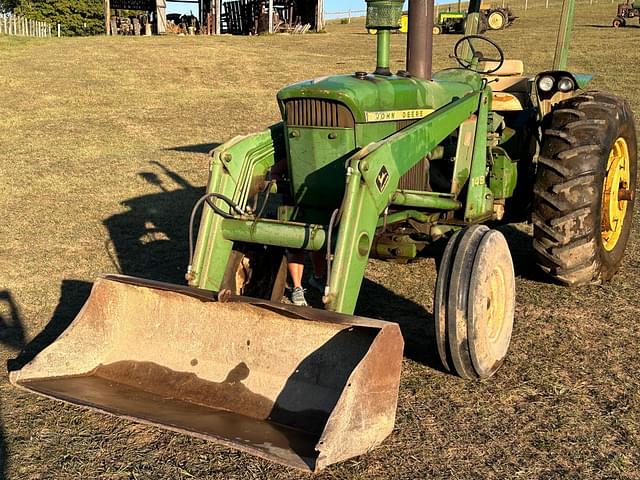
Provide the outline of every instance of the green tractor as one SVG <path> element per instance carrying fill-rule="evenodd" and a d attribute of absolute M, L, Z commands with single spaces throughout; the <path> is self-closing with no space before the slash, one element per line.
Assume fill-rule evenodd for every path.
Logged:
<path fill-rule="evenodd" d="M 613 28 L 617 28 L 626 27 L 627 19 L 640 18 L 640 1 L 635 3 L 630 0 L 627 0 L 625 3 L 619 4 L 618 3 L 617 14 L 612 23 Z"/>
<path fill-rule="evenodd" d="M 515 302 L 515 271 L 506 238 L 494 227 L 506 222 L 533 222 L 535 260 L 550 279 L 570 286 L 610 280 L 620 265 L 630 232 L 636 186 L 637 137 L 629 103 L 607 92 L 585 91 L 592 76 L 567 71 L 574 1 L 565 0 L 552 69 L 526 76 L 522 61 L 507 59 L 498 43 L 477 34 L 480 23 L 480 0 L 470 1 L 465 36 L 456 43 L 453 54 L 457 67 L 431 73 L 433 0 L 410 0 L 407 70 L 390 72 L 390 34 L 398 28 L 404 0 L 368 0 L 367 28 L 377 29 L 377 63 L 374 71 L 323 77 L 286 86 L 276 95 L 283 120 L 260 133 L 231 140 L 213 151 L 207 192 L 195 206 L 190 220 L 193 233 L 199 207 L 203 207 L 197 242 L 192 242 L 187 287 L 120 277 L 100 278 L 83 310 L 58 340 L 9 377 L 13 384 L 46 396 L 223 443 L 289 466 L 316 471 L 330 464 L 368 451 L 393 430 L 404 341 L 397 324 L 353 316 L 369 258 L 408 262 L 429 251 L 440 251 L 434 302 L 437 350 L 445 368 L 467 379 L 485 379 L 495 373 L 505 360 L 512 333 Z M 327 263 L 322 309 L 281 304 L 287 275 L 287 253 L 313 252 Z"/>
<path fill-rule="evenodd" d="M 433 34 L 435 35 L 451 33 L 464 33 L 466 27 L 464 27 L 467 16 L 466 12 L 456 11 L 447 11 L 445 12 L 439 12 L 435 23 L 433 27 Z M 480 29 L 478 33 L 484 33 L 487 27 L 483 25 Z"/>
<path fill-rule="evenodd" d="M 283 121 L 263 133 L 236 139 L 214 150 L 205 211 L 188 278 L 191 285 L 210 290 L 230 289 L 233 293 L 276 299 L 282 297 L 284 249 L 324 252 L 328 275 L 323 299 L 325 310 L 353 314 L 369 257 L 408 262 L 431 247 L 447 242 L 440 265 L 434 301 L 440 356 L 444 365 L 465 378 L 484 378 L 492 374 L 504 359 L 513 321 L 514 291 L 513 267 L 505 240 L 494 228 L 499 223 L 530 221 L 534 227 L 534 248 L 538 265 L 555 281 L 572 286 L 610 280 L 620 264 L 630 232 L 636 179 L 636 131 L 629 103 L 609 93 L 585 91 L 592 77 L 566 70 L 574 2 L 565 2 L 553 69 L 525 76 L 522 61 L 506 59 L 501 47 L 492 40 L 478 35 L 480 1 L 470 2 L 466 35 L 455 45 L 453 57 L 459 66 L 431 74 L 431 42 L 425 43 L 421 16 L 409 14 L 408 69 L 393 74 L 389 68 L 389 39 L 401 13 L 402 1 L 368 0 L 367 27 L 378 29 L 377 65 L 373 73 L 359 72 L 305 81 L 283 88 L 277 95 Z M 273 180 L 270 171 L 278 162 L 287 162 L 287 176 L 280 181 Z M 283 193 L 276 205 L 274 192 Z"/>

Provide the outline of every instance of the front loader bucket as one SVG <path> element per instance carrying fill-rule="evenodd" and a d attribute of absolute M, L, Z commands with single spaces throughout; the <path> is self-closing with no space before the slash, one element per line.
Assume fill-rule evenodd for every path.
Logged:
<path fill-rule="evenodd" d="M 397 324 L 239 297 L 221 303 L 212 292 L 122 277 L 104 277 L 95 282 L 90 298 L 65 332 L 24 367 L 9 374 L 13 384 L 45 396 L 122 417 L 215 441 L 294 468 L 317 471 L 332 463 L 365 453 L 388 437 L 394 424 L 403 347 L 402 338 Z"/>

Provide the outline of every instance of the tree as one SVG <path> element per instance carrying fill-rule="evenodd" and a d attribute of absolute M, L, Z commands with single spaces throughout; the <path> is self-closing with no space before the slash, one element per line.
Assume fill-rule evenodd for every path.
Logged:
<path fill-rule="evenodd" d="M 0 12 L 8 12 L 13 11 L 13 9 L 17 6 L 18 0 L 0 0 Z"/>
<path fill-rule="evenodd" d="M 60 23 L 63 35 L 94 35 L 104 33 L 104 13 L 102 0 L 0 0 L 0 2 L 16 2 L 14 12 L 29 19 L 48 22 L 55 24 Z"/>

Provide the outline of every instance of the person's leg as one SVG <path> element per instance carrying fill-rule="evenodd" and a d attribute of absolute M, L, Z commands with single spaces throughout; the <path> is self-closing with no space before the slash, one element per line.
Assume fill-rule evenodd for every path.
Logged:
<path fill-rule="evenodd" d="M 304 271 L 304 253 L 301 251 L 289 252 L 288 267 L 293 284 L 292 301 L 295 305 L 304 306 L 308 306 L 304 295 L 304 290 L 302 287 L 302 279 Z"/>

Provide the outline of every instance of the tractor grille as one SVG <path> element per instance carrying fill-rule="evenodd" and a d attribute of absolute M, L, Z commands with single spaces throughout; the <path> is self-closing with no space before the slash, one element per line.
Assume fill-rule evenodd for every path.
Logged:
<path fill-rule="evenodd" d="M 428 175 L 429 161 L 425 158 L 412 167 L 412 168 L 401 177 L 399 182 L 398 189 L 415 190 L 423 191 L 428 190 Z"/>
<path fill-rule="evenodd" d="M 347 128 L 354 128 L 355 124 L 354 118 L 351 112 L 344 104 L 334 101 L 319 99 L 295 99 L 285 102 L 286 118 L 287 126 L 312 127 Z"/>

